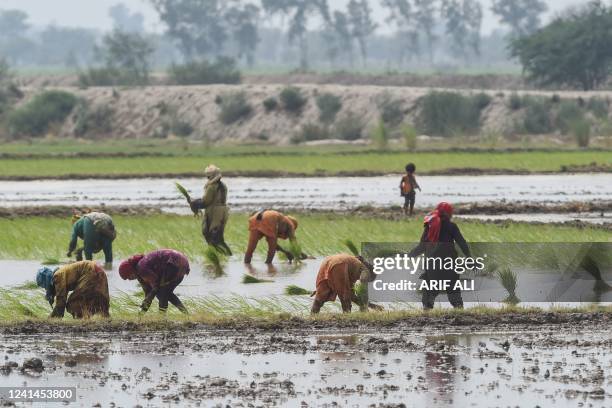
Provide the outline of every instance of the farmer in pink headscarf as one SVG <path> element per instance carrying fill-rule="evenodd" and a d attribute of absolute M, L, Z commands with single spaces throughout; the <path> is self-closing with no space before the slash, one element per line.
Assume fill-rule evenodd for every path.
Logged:
<path fill-rule="evenodd" d="M 189 262 L 185 255 L 177 251 L 170 249 L 161 249 L 149 253 L 145 255 L 135 255 L 124 261 L 120 264 L 119 273 L 122 279 L 127 280 L 132 280 L 137 279 L 141 285 L 145 294 L 145 298 L 142 303 L 141 308 L 142 312 L 146 312 L 149 308 L 152 302 L 154 297 L 158 298 L 160 312 L 166 313 L 169 301 L 183 313 L 187 313 L 187 310 L 179 299 L 174 293 L 175 288 L 181 283 L 185 275 L 189 273 L 190 269 Z"/>

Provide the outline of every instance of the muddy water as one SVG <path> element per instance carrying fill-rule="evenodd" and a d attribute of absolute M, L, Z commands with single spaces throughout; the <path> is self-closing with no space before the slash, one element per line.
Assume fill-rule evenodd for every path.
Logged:
<path fill-rule="evenodd" d="M 161 406 L 244 406 L 249 403 L 260 406 L 367 406 L 374 404 L 381 406 L 410 402 L 408 406 L 548 406 L 564 407 L 587 406 L 608 406 L 610 399 L 610 354 L 612 347 L 609 328 L 591 330 L 584 334 L 565 329 L 543 327 L 536 331 L 481 333 L 412 333 L 408 332 L 336 333 L 305 331 L 250 334 L 213 332 L 177 332 L 134 334 L 92 335 L 74 334 L 69 337 L 53 335 L 0 335 L 0 366 L 9 361 L 17 363 L 18 367 L 0 375 L 3 386 L 77 386 L 77 406 Z M 32 357 L 42 358 L 45 369 L 40 374 L 21 370 L 24 360 Z"/>
<path fill-rule="evenodd" d="M 294 285 L 314 291 L 316 276 L 322 259 L 309 259 L 298 265 L 279 262 L 272 266 L 267 266 L 259 262 L 249 267 L 238 261 L 229 261 L 224 266 L 222 272 L 216 272 L 205 265 L 193 263 L 191 271 L 176 290 L 177 295 L 194 298 L 217 297 L 229 298 L 236 296 L 253 299 L 282 298 L 287 285 Z M 550 307 L 562 304 L 570 306 L 581 306 L 576 302 L 612 302 L 612 290 L 604 291 L 595 290 L 595 280 L 585 272 L 562 275 L 559 271 L 518 270 L 516 293 L 524 306 L 534 303 L 540 307 Z M 507 293 L 496 276 L 474 277 L 474 291 L 464 291 L 463 298 L 468 308 L 485 303 L 490 306 L 494 306 L 507 297 Z M 38 261 L 2 261 L 0 263 L 0 287 L 13 288 L 35 279 L 35 274 L 40 265 Z M 413 291 L 377 291 L 371 288 L 370 293 L 371 300 L 383 303 L 392 308 L 420 307 L 420 293 Z M 141 291 L 137 281 L 126 281 L 121 279 L 118 273 L 116 262 L 113 270 L 107 272 L 110 295 L 134 294 Z M 387 271 L 384 277 L 389 282 L 398 282 L 402 279 L 411 278 L 397 271 Z M 242 278 L 246 273 L 265 280 L 265 283 L 247 284 L 242 283 Z M 608 285 L 612 285 L 612 270 L 603 269 L 602 276 Z M 308 312 L 308 299 L 302 303 L 295 312 Z M 440 296 L 439 300 L 448 307 L 446 296 Z M 564 289 L 559 293 L 559 286 Z M 298 299 L 292 296 L 287 298 Z"/>
<path fill-rule="evenodd" d="M 570 201 L 612 200 L 612 174 L 570 174 L 564 175 L 468 176 L 423 176 L 418 179 L 424 191 L 417 196 L 417 207 L 430 207 L 442 200 L 458 203 L 496 201 L 535 203 L 560 203 Z M 233 209 L 252 210 L 264 207 L 283 208 L 344 209 L 364 205 L 382 206 L 399 205 L 403 203 L 398 191 L 399 175 L 379 177 L 267 178 L 225 178 L 229 191 L 229 201 Z M 2 206 L 63 205 L 75 206 L 116 205 L 153 205 L 163 207 L 171 211 L 186 210 L 184 200 L 176 192 L 174 182 L 179 181 L 198 197 L 202 192 L 203 179 L 129 179 L 125 180 L 85 180 L 0 182 L 0 202 Z"/>

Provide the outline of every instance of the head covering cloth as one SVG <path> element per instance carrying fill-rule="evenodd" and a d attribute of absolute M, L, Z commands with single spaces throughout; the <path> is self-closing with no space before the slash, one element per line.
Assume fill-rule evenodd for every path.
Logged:
<path fill-rule="evenodd" d="M 450 218 L 453 212 L 453 208 L 451 204 L 447 202 L 440 202 L 437 206 L 435 210 L 428 214 L 424 219 L 424 224 L 428 225 L 427 238 L 427 242 L 438 242 L 440 232 L 442 217 Z"/>

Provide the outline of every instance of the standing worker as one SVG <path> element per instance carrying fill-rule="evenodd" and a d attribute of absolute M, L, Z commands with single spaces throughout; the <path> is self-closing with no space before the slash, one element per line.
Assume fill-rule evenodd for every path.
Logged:
<path fill-rule="evenodd" d="M 293 261 L 293 255 L 278 244 L 278 239 L 288 239 L 294 242 L 296 241 L 295 232 L 298 226 L 298 222 L 294 217 L 288 216 L 274 210 L 261 210 L 249 218 L 249 239 L 247 249 L 244 258 L 244 264 L 250 264 L 255 250 L 260 239 L 265 237 L 268 244 L 268 250 L 265 263 L 271 264 L 275 255 L 277 249 L 287 257 L 289 261 Z M 305 254 L 301 254 L 301 258 L 306 258 Z"/>
<path fill-rule="evenodd" d="M 343 313 L 350 313 L 353 302 L 357 304 L 362 311 L 367 311 L 368 306 L 381 311 L 382 307 L 369 302 L 368 299 L 367 287 L 368 283 L 374 281 L 376 276 L 373 272 L 373 267 L 360 256 L 356 256 L 347 254 L 336 254 L 328 257 L 324 259 L 320 267 L 316 280 L 316 289 L 311 296 L 315 296 L 310 313 L 317 314 L 325 302 L 330 301 L 335 301 L 338 296 L 340 299 Z M 354 287 L 358 280 L 363 287 L 363 293 L 360 294 L 356 293 Z"/>
<path fill-rule="evenodd" d="M 94 254 L 103 251 L 105 258 L 105 268 L 108 269 L 112 268 L 113 257 L 112 248 L 112 244 L 116 237 L 116 230 L 112 218 L 107 214 L 100 212 L 90 212 L 82 216 L 77 214 L 73 215 L 73 225 L 72 234 L 67 255 L 70 258 L 77 247 L 78 238 L 82 239 L 84 243 L 83 248 L 79 248 L 76 255 L 77 261 L 82 261 L 84 251 L 86 260 L 92 260 Z"/>
<path fill-rule="evenodd" d="M 149 253 L 145 255 L 134 255 L 127 260 L 122 262 L 119 268 L 120 277 L 125 280 L 132 280 L 137 279 L 141 285 L 145 294 L 145 298 L 141 305 L 141 310 L 144 314 L 150 308 L 153 298 L 157 297 L 159 304 L 159 312 L 166 313 L 169 301 L 183 313 L 187 313 L 187 310 L 178 297 L 174 293 L 175 288 L 181 283 L 185 275 L 189 274 L 190 268 L 188 260 L 185 255 L 177 251 L 170 249 L 161 249 Z"/>
<path fill-rule="evenodd" d="M 448 280 L 452 282 L 450 288 L 446 291 L 449 301 L 454 308 L 463 308 L 463 301 L 460 290 L 452 289 L 459 276 L 454 269 L 445 268 L 447 258 L 457 259 L 458 255 L 454 244 L 457 243 L 466 257 L 471 257 L 469 247 L 456 224 L 451 221 L 453 210 L 452 205 L 446 202 L 440 202 L 434 211 L 427 215 L 424 220 L 424 230 L 419 245 L 408 254 L 412 258 L 424 253 L 427 258 L 438 258 L 443 261 L 434 267 L 424 272 L 420 279 L 428 281 L 437 281 Z M 439 290 L 424 290 L 422 294 L 422 302 L 424 309 L 432 309 L 436 298 L 439 293 Z"/>
<path fill-rule="evenodd" d="M 403 208 L 405 216 L 406 215 L 412 216 L 415 203 L 416 195 L 416 189 L 422 190 L 417 182 L 414 174 L 416 170 L 414 163 L 408 163 L 405 168 L 406 174 L 402 178 L 400 182 L 400 193 L 403 198 L 404 196 L 404 203 Z"/>
<path fill-rule="evenodd" d="M 207 243 L 211 245 L 224 254 L 228 256 L 232 255 L 231 250 L 224 240 L 224 230 L 228 219 L 229 213 L 227 205 L 227 186 L 221 181 L 222 175 L 219 168 L 212 164 L 205 169 L 205 175 L 208 180 L 204 187 L 203 199 L 194 200 L 190 202 L 191 208 L 195 215 L 202 209 L 204 209 L 204 215 L 202 223 L 202 233 Z"/>
<path fill-rule="evenodd" d="M 52 307 L 55 302 L 51 317 L 63 318 L 66 309 L 74 318 L 86 318 L 98 314 L 109 318 L 109 294 L 107 278 L 104 270 L 93 261 L 81 261 L 52 269 L 48 267 L 43 267 L 38 270 L 36 280 L 38 286 L 46 290 L 46 297 Z"/>

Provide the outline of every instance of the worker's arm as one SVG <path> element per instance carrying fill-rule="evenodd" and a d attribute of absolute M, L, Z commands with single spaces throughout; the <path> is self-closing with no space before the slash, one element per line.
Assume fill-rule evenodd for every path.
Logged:
<path fill-rule="evenodd" d="M 428 226 L 425 226 L 424 230 L 421 237 L 419 244 L 413 249 L 409 252 L 408 256 L 411 257 L 415 257 L 425 252 L 427 239 Z"/>
<path fill-rule="evenodd" d="M 51 318 L 63 318 L 64 316 L 67 298 L 67 286 L 65 281 L 65 277 L 62 275 L 54 278 L 55 296 L 55 306 L 51 314 Z"/>
<path fill-rule="evenodd" d="M 414 182 L 415 188 L 419 189 L 420 192 L 421 190 L 421 188 L 416 179 L 417 178 L 413 176 L 413 180 Z"/>
<path fill-rule="evenodd" d="M 82 226 L 82 221 L 80 220 L 73 225 L 71 239 L 69 245 L 67 256 L 70 257 L 72 256 L 72 252 L 76 249 L 78 238 L 78 234 L 79 230 Z"/>
<path fill-rule="evenodd" d="M 453 224 L 453 238 L 455 241 L 459 246 L 466 257 L 471 257 L 471 252 L 469 247 L 466 241 L 460 231 L 459 227 L 455 224 Z"/>

